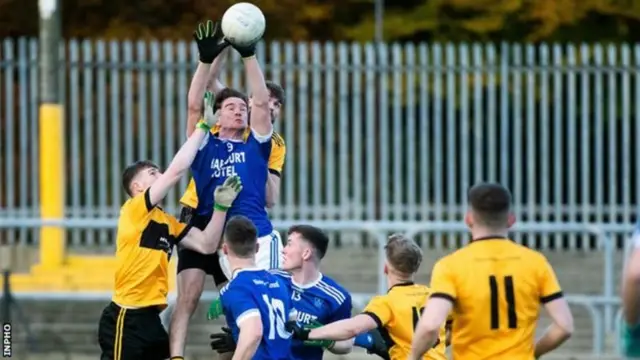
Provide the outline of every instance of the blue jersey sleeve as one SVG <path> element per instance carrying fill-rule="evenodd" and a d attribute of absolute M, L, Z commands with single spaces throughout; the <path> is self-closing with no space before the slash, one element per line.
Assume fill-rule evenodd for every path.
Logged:
<path fill-rule="evenodd" d="M 329 323 L 350 318 L 352 310 L 352 299 L 350 294 L 344 292 L 345 299 L 333 313 L 330 319 Z"/>
<path fill-rule="evenodd" d="M 225 302 L 229 304 L 229 308 L 233 320 L 238 327 L 244 319 L 254 316 L 260 316 L 259 308 L 254 299 L 250 291 L 241 287 L 236 287 L 230 288 L 225 292 Z"/>

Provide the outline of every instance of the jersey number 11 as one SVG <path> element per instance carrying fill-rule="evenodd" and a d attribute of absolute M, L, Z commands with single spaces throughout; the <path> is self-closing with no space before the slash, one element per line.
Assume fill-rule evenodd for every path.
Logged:
<path fill-rule="evenodd" d="M 517 329 L 517 318 L 515 304 L 515 296 L 514 285 L 512 276 L 504 276 L 504 288 L 507 305 L 508 329 Z M 490 296 L 490 324 L 492 330 L 498 330 L 500 322 L 499 319 L 499 291 L 497 277 L 492 275 L 493 276 L 489 276 Z"/>

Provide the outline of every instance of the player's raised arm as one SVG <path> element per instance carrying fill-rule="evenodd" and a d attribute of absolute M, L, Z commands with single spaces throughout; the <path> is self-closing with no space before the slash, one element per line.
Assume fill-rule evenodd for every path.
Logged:
<path fill-rule="evenodd" d="M 207 226 L 202 230 L 192 227 L 189 231 L 186 236 L 181 242 L 182 246 L 186 247 L 199 252 L 207 254 L 214 253 L 218 248 L 219 243 L 223 233 L 226 216 L 228 210 L 239 193 L 242 189 L 241 179 L 237 176 L 234 176 L 227 179 L 222 186 L 216 188 L 214 194 L 215 203 L 214 212 Z"/>
<path fill-rule="evenodd" d="M 540 281 L 540 299 L 552 321 L 542 337 L 536 342 L 534 354 L 537 358 L 555 349 L 571 337 L 574 330 L 573 319 L 568 303 L 564 297 L 554 272 L 550 264 L 545 259 L 540 266 L 541 270 Z"/>
<path fill-rule="evenodd" d="M 263 73 L 255 55 L 257 43 L 242 46 L 231 44 L 241 56 L 243 59 L 245 70 L 252 97 L 249 124 L 260 142 L 271 141 L 271 137 L 273 130 L 269 105 L 269 91 L 266 85 Z"/>
<path fill-rule="evenodd" d="M 216 68 L 221 66 L 215 64 L 215 60 L 219 57 L 220 53 L 228 46 L 228 43 L 223 41 L 223 36 L 218 22 L 214 22 L 210 20 L 205 23 L 199 23 L 193 35 L 198 47 L 199 55 L 199 62 L 188 92 L 188 110 L 187 127 L 186 132 L 188 137 L 194 131 L 197 123 L 201 117 L 203 108 L 201 99 L 202 100 L 210 74 Z"/>
<path fill-rule="evenodd" d="M 217 94 L 221 91 L 226 88 L 226 85 L 221 82 L 220 77 L 227 57 L 230 49 L 225 47 L 221 53 L 216 57 L 211 65 L 209 72 L 207 84 L 206 85 L 209 90 Z"/>
<path fill-rule="evenodd" d="M 204 138 L 209 134 L 211 126 L 215 123 L 212 110 L 213 102 L 213 96 L 205 96 L 205 107 L 208 109 L 203 121 L 197 124 L 196 129 L 178 151 L 167 168 L 149 188 L 148 193 L 149 206 L 154 206 L 163 200 L 170 188 L 176 184 L 182 176 L 187 173 L 196 156 Z"/>

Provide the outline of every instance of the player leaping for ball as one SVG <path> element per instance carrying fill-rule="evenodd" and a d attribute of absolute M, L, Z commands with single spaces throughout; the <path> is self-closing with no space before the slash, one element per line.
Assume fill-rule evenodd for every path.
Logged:
<path fill-rule="evenodd" d="M 211 215 L 211 201 L 208 196 L 216 185 L 224 181 L 228 176 L 237 175 L 242 179 L 244 188 L 229 211 L 229 215 L 243 215 L 252 221 L 258 229 L 259 248 L 255 263 L 260 269 L 278 268 L 282 245 L 278 233 L 273 228 L 266 211 L 266 192 L 268 172 L 268 162 L 272 147 L 272 131 L 271 112 L 269 108 L 269 92 L 255 54 L 256 43 L 239 47 L 222 40 L 219 27 L 210 21 L 198 26 L 195 36 L 199 51 L 201 67 L 206 69 L 225 47 L 230 45 L 242 56 L 248 81 L 253 95 L 249 122 L 248 99 L 242 92 L 227 88 L 217 94 L 215 107 L 218 117 L 219 131 L 208 135 L 191 168 L 198 200 L 197 207 L 190 221 L 193 226 L 201 227 Z M 172 359 L 183 359 L 186 334 L 189 320 L 195 309 L 202 293 L 206 272 L 213 275 L 218 288 L 225 284 L 230 276 L 228 263 L 220 253 L 208 256 L 185 249 L 180 249 L 178 267 L 178 298 L 171 322 L 170 330 Z M 190 109 L 189 118 L 199 115 Z"/>
<path fill-rule="evenodd" d="M 215 253 L 223 229 L 226 212 L 242 188 L 238 177 L 230 177 L 222 185 L 217 187 L 213 196 L 215 211 L 206 227 L 201 231 L 179 221 L 158 206 L 172 187 L 185 175 L 202 142 L 214 121 L 210 95 L 208 96 L 205 117 L 209 123 L 199 123 L 198 128 L 181 147 L 164 173 L 151 161 L 139 161 L 127 167 L 123 173 L 122 184 L 130 198 L 123 205 L 118 219 L 115 284 L 113 300 L 104 310 L 99 322 L 98 337 L 102 353 L 101 360 L 160 360 L 169 357 L 169 337 L 161 323 L 159 314 L 167 306 L 168 278 L 168 264 L 174 245 L 180 245 L 204 253 Z"/>
<path fill-rule="evenodd" d="M 555 349 L 568 339 L 573 331 L 573 317 L 551 266 L 542 254 L 515 243 L 507 238 L 508 230 L 515 221 L 511 211 L 511 193 L 500 184 L 477 184 L 469 190 L 468 199 L 469 209 L 465 217 L 472 239 L 470 244 L 439 260 L 432 271 L 431 286 L 434 292 L 426 303 L 425 308 L 416 328 L 410 359 L 418 359 L 437 341 L 439 330 L 449 313 L 453 311 L 452 348 L 452 358 L 468 360 L 493 359 L 528 360 L 539 357 Z M 553 322 L 536 344 L 534 337 L 542 303 Z"/>
<path fill-rule="evenodd" d="M 389 287 L 387 294 L 374 297 L 365 308 L 363 313 L 350 318 L 331 323 L 321 327 L 315 328 L 292 322 L 287 324 L 288 328 L 293 331 L 294 339 L 305 341 L 316 341 L 325 339 L 339 341 L 350 339 L 377 328 L 383 335 L 389 348 L 387 359 L 396 360 L 405 360 L 410 352 L 411 342 L 414 337 L 414 328 L 420 313 L 420 309 L 431 292 L 427 286 L 415 284 L 413 279 L 422 261 L 422 252 L 419 246 L 412 240 L 401 235 L 391 235 L 385 247 L 386 258 L 385 271 Z M 447 341 L 447 327 L 443 324 L 438 330 L 437 340 L 424 358 L 431 360 L 446 360 L 445 352 Z"/>
<path fill-rule="evenodd" d="M 316 326 L 350 318 L 352 309 L 351 295 L 341 286 L 332 279 L 320 273 L 320 264 L 328 249 L 329 239 L 323 231 L 310 225 L 298 225 L 289 228 L 287 244 L 284 249 L 284 258 L 282 270 L 272 270 L 272 273 L 278 276 L 286 286 L 289 292 L 293 307 L 297 314 L 297 323 L 303 326 Z M 335 354 L 350 353 L 353 343 L 352 339 L 341 341 L 293 341 L 290 360 L 321 360 L 325 349 Z M 366 343 L 372 352 L 384 358 L 388 358 L 387 347 L 380 334 L 376 332 L 375 334 L 364 333 L 360 335 L 359 343 Z M 220 353 L 226 353 L 231 352 L 236 348 L 228 329 L 223 328 L 223 332 L 212 335 L 212 348 Z"/>

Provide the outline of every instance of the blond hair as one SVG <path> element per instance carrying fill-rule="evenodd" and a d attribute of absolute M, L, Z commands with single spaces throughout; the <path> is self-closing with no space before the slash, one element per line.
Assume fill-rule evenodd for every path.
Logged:
<path fill-rule="evenodd" d="M 399 234 L 393 234 L 388 239 L 385 248 L 386 258 L 388 262 L 394 270 L 404 275 L 411 276 L 417 272 L 422 262 L 423 254 L 421 249 L 414 240 L 410 239 L 403 235 Z"/>

